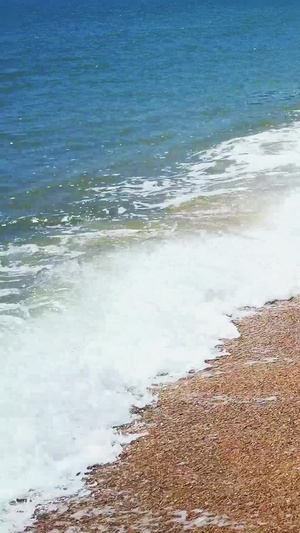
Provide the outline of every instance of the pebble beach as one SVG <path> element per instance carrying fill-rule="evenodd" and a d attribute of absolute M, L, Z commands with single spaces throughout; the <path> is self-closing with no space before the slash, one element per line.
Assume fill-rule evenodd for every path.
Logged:
<path fill-rule="evenodd" d="M 188 377 L 159 388 L 157 403 L 142 410 L 132 409 L 136 413 L 131 425 L 119 429 L 126 434 L 140 432 L 141 436 L 125 447 L 118 461 L 110 464 L 91 467 L 86 476 L 87 494 L 59 500 L 50 512 L 37 508 L 35 524 L 27 528 L 25 532 L 46 533 L 112 532 L 119 533 L 161 533 L 190 531 L 217 532 L 221 530 L 263 533 L 299 531 L 300 517 L 300 350 L 300 299 L 295 298 L 288 301 L 271 303 L 235 323 L 240 333 L 240 338 L 226 341 L 221 349 L 223 353 L 203 371 L 190 373 Z"/>

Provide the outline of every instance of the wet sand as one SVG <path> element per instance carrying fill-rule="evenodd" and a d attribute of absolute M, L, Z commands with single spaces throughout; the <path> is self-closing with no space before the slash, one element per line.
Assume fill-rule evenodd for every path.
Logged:
<path fill-rule="evenodd" d="M 145 409 L 130 427 L 122 429 L 126 432 L 144 431 L 149 433 L 125 447 L 119 462 L 91 468 L 86 481 L 91 495 L 61 500 L 57 510 L 44 515 L 40 509 L 38 522 L 26 531 L 61 533 L 94 532 L 137 533 L 199 531 L 207 532 L 236 531 L 264 533 L 279 532 L 300 532 L 300 299 L 294 299 L 287 302 L 276 302 L 237 323 L 241 335 L 239 339 L 226 341 L 225 348 L 230 354 L 213 361 L 209 369 L 160 388 L 158 405 Z"/>

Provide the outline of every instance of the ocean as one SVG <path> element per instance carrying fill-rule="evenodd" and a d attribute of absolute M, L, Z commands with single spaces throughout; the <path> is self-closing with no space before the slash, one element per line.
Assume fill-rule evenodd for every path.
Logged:
<path fill-rule="evenodd" d="M 81 476 L 89 465 L 114 460 L 124 444 L 114 428 L 129 421 L 131 404 L 142 406 L 151 400 L 149 385 L 184 376 L 190 369 L 203 369 L 222 338 L 239 335 L 230 319 L 275 298 L 287 298 L 300 293 L 300 7 L 297 1 L 174 0 L 0 0 L 1 85 L 0 273 L 0 530 L 5 533 L 21 531 L 29 521 L 35 506 L 81 489 Z"/>

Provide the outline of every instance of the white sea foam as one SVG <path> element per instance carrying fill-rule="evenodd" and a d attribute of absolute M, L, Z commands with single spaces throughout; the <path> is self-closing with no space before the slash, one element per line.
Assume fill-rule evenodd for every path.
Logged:
<path fill-rule="evenodd" d="M 0 298 L 8 296 L 15 295 L 19 294 L 20 291 L 17 289 L 12 288 L 10 289 L 1 289 L 0 287 Z"/>
<path fill-rule="evenodd" d="M 227 316 L 244 305 L 258 306 L 271 299 L 288 297 L 300 292 L 300 220 L 299 211 L 300 193 L 295 191 L 268 213 L 265 222 L 239 233 L 173 235 L 157 242 L 141 241 L 118 250 L 108 250 L 90 263 L 56 264 L 52 275 L 73 286 L 60 311 L 44 313 L 21 321 L 13 319 L 2 333 L 1 352 L 0 399 L 3 415 L 0 421 L 0 499 L 3 505 L 3 532 L 16 531 L 29 516 L 35 501 L 58 494 L 64 484 L 72 490 L 80 484 L 75 475 L 89 464 L 112 460 L 120 451 L 120 441 L 111 427 L 129 421 L 129 411 L 132 403 L 141 405 L 149 400 L 147 389 L 157 374 L 169 373 L 170 378 L 182 375 L 191 368 L 202 368 L 220 338 L 239 334 Z M 22 515 L 6 503 L 13 498 L 26 496 L 29 489 L 41 495 L 35 497 L 32 504 L 25 504 Z"/>
<path fill-rule="evenodd" d="M 257 134 L 232 139 L 224 142 L 210 149 L 202 151 L 192 157 L 189 163 L 179 165 L 177 174 L 167 172 L 159 179 L 146 179 L 142 177 L 134 177 L 103 188 L 93 187 L 89 190 L 99 197 L 99 201 L 111 201 L 113 205 L 115 201 L 133 202 L 136 206 L 136 213 L 146 209 L 161 210 L 170 207 L 177 206 L 200 196 L 230 192 L 242 187 L 244 191 L 256 188 L 260 191 L 266 191 L 271 186 L 283 188 L 297 184 L 300 177 L 300 121 L 284 127 L 271 129 Z"/>

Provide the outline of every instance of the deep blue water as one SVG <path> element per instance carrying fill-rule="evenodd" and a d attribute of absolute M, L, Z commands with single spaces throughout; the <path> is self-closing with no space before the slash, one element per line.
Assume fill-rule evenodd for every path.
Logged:
<path fill-rule="evenodd" d="M 190 155 L 223 139 L 258 131 L 289 121 L 299 105 L 300 77 L 300 7 L 297 1 L 282 2 L 278 0 L 255 1 L 159 0 L 148 1 L 140 0 L 68 0 L 1 0 L 1 129 L 0 242 L 7 244 L 16 238 L 27 239 L 38 231 L 48 232 L 50 226 L 57 226 L 66 215 L 73 215 L 72 225 L 93 220 L 113 220 L 138 218 L 148 212 L 139 205 L 137 198 L 123 194 L 123 183 L 128 184 L 134 178 L 156 180 L 168 175 L 175 184 L 179 164 L 187 160 Z M 117 191 L 111 188 L 119 184 Z"/>

